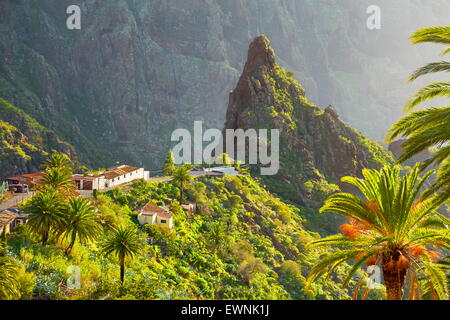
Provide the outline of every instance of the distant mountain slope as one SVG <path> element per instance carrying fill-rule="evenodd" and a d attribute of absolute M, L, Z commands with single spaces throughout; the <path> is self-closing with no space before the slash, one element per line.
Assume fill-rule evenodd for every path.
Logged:
<path fill-rule="evenodd" d="M 266 36 L 259 36 L 251 43 L 248 53 L 248 58 L 241 76 L 235 89 L 231 92 L 227 114 L 225 129 L 248 129 L 253 128 L 280 129 L 280 169 L 277 175 L 261 177 L 270 190 L 279 194 L 284 198 L 308 208 L 317 209 L 321 204 L 325 195 L 337 188 L 330 183 L 339 184 L 344 191 L 350 187 L 340 183 L 340 178 L 347 175 L 360 176 L 363 168 L 378 168 L 387 163 L 393 163 L 392 155 L 378 144 L 363 136 L 354 129 L 342 122 L 332 107 L 322 110 L 307 100 L 304 90 L 293 77 L 293 74 L 280 67 L 275 60 L 275 54 Z"/>
<path fill-rule="evenodd" d="M 5 100 L 0 98 L 0 129 L 0 179 L 18 174 L 33 172 L 39 170 L 40 166 L 52 150 L 56 150 L 68 154 L 75 159 L 75 153 L 73 147 L 65 142 L 59 139 L 55 133 L 47 129 L 41 125 L 34 119 L 21 110 L 10 104 Z"/>
<path fill-rule="evenodd" d="M 192 128 L 193 120 L 204 120 L 206 126 L 220 128 L 225 120 L 227 95 L 236 83 L 245 60 L 246 50 L 252 38 L 264 32 L 272 41 L 281 65 L 293 70 L 306 89 L 311 100 L 321 106 L 333 105 L 344 120 L 372 138 L 381 140 L 385 130 L 397 117 L 406 98 L 412 90 L 406 80 L 408 73 L 428 60 L 421 55 L 427 52 L 426 48 L 410 48 L 407 37 L 415 28 L 429 24 L 445 24 L 450 5 L 447 0 L 377 0 L 382 12 L 382 29 L 373 31 L 366 28 L 367 6 L 374 4 L 372 0 L 223 0 L 124 0 L 104 1 L 82 0 L 53 0 L 23 1 L 1 0 L 0 5 L 0 96 L 23 109 L 41 123 L 75 146 L 82 162 L 97 167 L 112 165 L 118 161 L 138 165 L 144 164 L 151 169 L 160 167 L 170 142 L 170 134 L 176 127 Z M 71 31 L 66 28 L 66 8 L 74 3 L 81 6 L 81 31 Z"/>

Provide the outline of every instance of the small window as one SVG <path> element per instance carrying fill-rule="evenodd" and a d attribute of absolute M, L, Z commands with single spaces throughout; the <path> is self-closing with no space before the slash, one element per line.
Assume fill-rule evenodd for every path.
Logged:
<path fill-rule="evenodd" d="M 166 224 L 167 220 L 161 220 L 162 225 L 163 224 Z"/>

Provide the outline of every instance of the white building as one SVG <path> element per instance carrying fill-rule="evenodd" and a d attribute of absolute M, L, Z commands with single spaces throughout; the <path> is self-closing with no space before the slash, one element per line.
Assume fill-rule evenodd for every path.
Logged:
<path fill-rule="evenodd" d="M 99 174 L 95 175 L 91 174 L 86 175 L 80 174 L 74 174 L 72 177 L 72 182 L 73 180 L 76 184 L 78 190 L 100 190 L 105 189 L 105 177 L 103 174 Z"/>
<path fill-rule="evenodd" d="M 149 177 L 149 171 L 145 171 L 144 168 L 139 168 L 127 165 L 121 165 L 119 166 L 113 167 L 104 172 L 99 172 L 96 174 L 86 174 L 88 175 L 77 174 L 73 175 L 71 180 L 75 182 L 78 190 L 103 190 L 103 189 L 117 186 L 134 181 L 134 180 L 143 179 L 147 180 Z"/>
<path fill-rule="evenodd" d="M 117 186 L 122 184 L 131 182 L 138 179 L 143 179 L 145 180 L 149 178 L 149 171 L 145 171 L 144 168 L 139 168 L 127 165 L 121 165 L 119 166 L 113 167 L 109 169 L 104 173 L 105 181 L 105 187 L 107 188 Z"/>

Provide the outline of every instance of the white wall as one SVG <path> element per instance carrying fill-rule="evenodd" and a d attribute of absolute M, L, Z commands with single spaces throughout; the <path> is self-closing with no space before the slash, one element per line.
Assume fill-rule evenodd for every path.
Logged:
<path fill-rule="evenodd" d="M 105 186 L 108 187 L 113 187 L 139 179 L 145 179 L 144 170 L 143 168 L 139 168 L 138 170 L 120 176 L 113 179 L 107 180 L 109 179 L 105 179 Z"/>

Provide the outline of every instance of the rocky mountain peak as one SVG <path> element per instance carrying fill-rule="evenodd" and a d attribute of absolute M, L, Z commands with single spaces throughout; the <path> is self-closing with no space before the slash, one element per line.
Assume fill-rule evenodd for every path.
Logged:
<path fill-rule="evenodd" d="M 280 129 L 280 169 L 276 175 L 261 177 L 271 191 L 275 192 L 292 201 L 310 208 L 320 204 L 327 194 L 336 190 L 336 183 L 344 190 L 348 187 L 340 182 L 340 178 L 347 175 L 360 176 L 362 168 L 371 167 L 380 167 L 384 164 L 392 161 L 392 157 L 377 143 L 366 138 L 357 131 L 339 119 L 338 113 L 330 106 L 323 110 L 310 102 L 305 96 L 304 90 L 294 77 L 293 73 L 282 68 L 276 62 L 274 51 L 270 46 L 269 40 L 264 36 L 259 36 L 251 42 L 247 60 L 242 74 L 235 88 L 230 94 L 225 129 Z"/>
<path fill-rule="evenodd" d="M 335 109 L 331 105 L 326 108 L 325 109 L 325 113 L 326 113 L 330 115 L 335 119 L 339 119 L 339 116 Z"/>
<path fill-rule="evenodd" d="M 275 55 L 274 51 L 270 45 L 269 39 L 265 35 L 260 35 L 253 40 L 249 46 L 248 55 L 247 61 L 244 68 L 244 73 L 251 73 L 262 66 L 265 66 L 272 69 L 275 65 Z"/>

